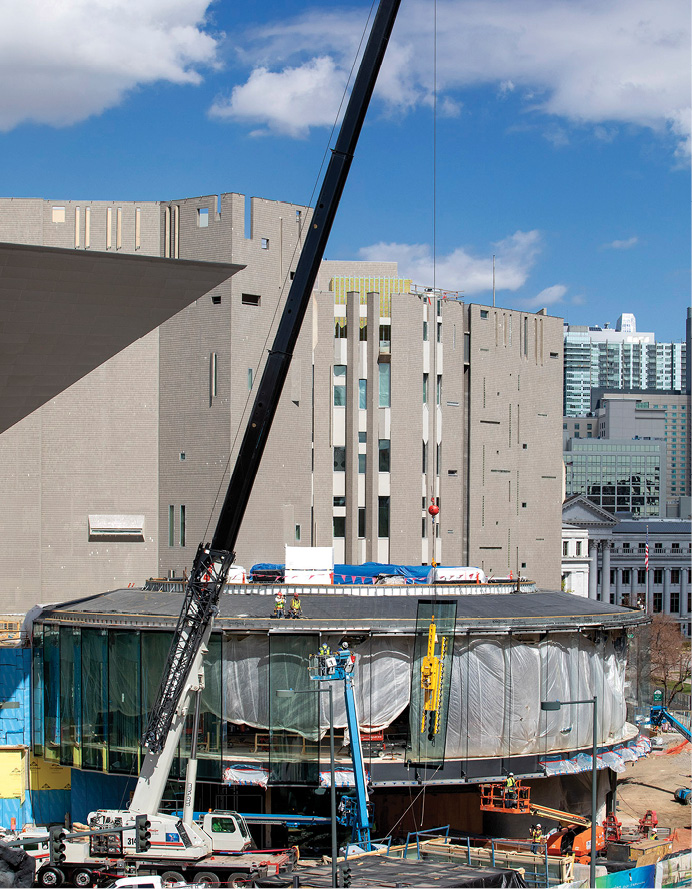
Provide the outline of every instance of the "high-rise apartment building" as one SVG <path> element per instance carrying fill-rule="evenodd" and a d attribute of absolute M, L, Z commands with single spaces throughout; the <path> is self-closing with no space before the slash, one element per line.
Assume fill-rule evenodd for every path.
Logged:
<path fill-rule="evenodd" d="M 618 320 L 616 328 L 564 325 L 564 416 L 585 416 L 591 410 L 591 389 L 598 388 L 612 390 L 635 389 L 653 389 L 661 391 L 685 391 L 687 342 L 656 343 L 653 332 L 636 332 L 636 320 L 632 314 L 623 314 Z"/>
<path fill-rule="evenodd" d="M 258 561 L 283 561 L 285 544 L 334 545 L 337 559 L 476 564 L 497 575 L 518 571 L 550 589 L 560 581 L 561 415 L 562 334 L 560 318 L 461 303 L 446 293 L 421 293 L 399 278 L 394 263 L 324 262 L 301 334 L 237 545 L 237 560 L 246 566 Z M 25 611 L 35 603 L 88 594 L 190 567 L 197 544 L 210 536 L 274 328 L 281 299 L 292 279 L 310 209 L 253 197 L 248 214 L 244 195 L 225 194 L 166 202 L 0 200 L 0 240 L 71 248 L 233 262 L 246 268 L 1 435 L 1 490 L 12 490 L 24 505 L 20 513 L 2 510 L 0 612 Z M 138 516 L 141 539 L 98 539 L 89 533 L 89 516 Z M 434 526 L 426 509 L 433 498 L 441 510 Z M 30 540 L 33 558 L 17 560 Z"/>

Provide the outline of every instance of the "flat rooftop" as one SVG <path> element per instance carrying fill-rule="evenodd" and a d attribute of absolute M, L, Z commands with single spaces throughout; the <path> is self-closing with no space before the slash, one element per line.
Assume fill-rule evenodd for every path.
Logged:
<path fill-rule="evenodd" d="M 416 632 L 417 605 L 420 599 L 457 602 L 457 632 L 468 630 L 478 633 L 548 630 L 576 630 L 589 627 L 624 627 L 639 624 L 649 619 L 643 610 L 613 605 L 560 592 L 547 591 L 506 594 L 476 594 L 454 596 L 436 594 L 436 587 L 415 587 L 415 595 L 398 593 L 397 588 L 381 587 L 322 587 L 317 590 L 300 588 L 302 615 L 300 619 L 273 619 L 274 597 L 278 589 L 285 589 L 289 598 L 293 588 L 276 585 L 239 585 L 229 587 L 221 596 L 214 629 L 235 633 L 366 631 L 381 634 L 411 634 Z M 39 620 L 81 625 L 170 629 L 175 626 L 183 601 L 183 593 L 127 588 L 45 607 Z"/>

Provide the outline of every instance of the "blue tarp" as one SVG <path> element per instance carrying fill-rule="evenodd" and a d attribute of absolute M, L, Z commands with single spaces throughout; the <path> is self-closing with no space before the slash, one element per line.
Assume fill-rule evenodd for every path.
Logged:
<path fill-rule="evenodd" d="M 406 577 L 407 582 L 422 584 L 426 582 L 431 566 L 409 566 L 369 562 L 359 565 L 338 564 L 334 565 L 334 584 L 370 584 L 375 583 L 378 576 L 382 574 Z M 267 579 L 274 580 L 278 574 L 283 577 L 285 565 L 278 563 L 258 563 L 252 566 L 248 578 L 250 582 L 260 582 Z"/>

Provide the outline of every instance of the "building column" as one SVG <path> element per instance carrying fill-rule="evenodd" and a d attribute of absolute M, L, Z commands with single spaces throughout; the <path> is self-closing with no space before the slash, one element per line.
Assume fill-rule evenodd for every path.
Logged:
<path fill-rule="evenodd" d="M 680 617 L 686 617 L 690 615 L 687 607 L 688 597 L 688 590 L 687 577 L 688 567 L 680 567 Z"/>
<path fill-rule="evenodd" d="M 610 560 L 611 542 L 605 539 L 602 543 L 602 561 L 601 584 L 601 602 L 610 603 Z"/>
<path fill-rule="evenodd" d="M 622 603 L 622 569 L 616 566 L 615 571 L 615 602 L 619 607 Z"/>
<path fill-rule="evenodd" d="M 590 537 L 589 542 L 589 581 L 588 592 L 589 598 L 594 600 L 598 598 L 597 591 L 598 553 L 598 542 Z"/>
<path fill-rule="evenodd" d="M 668 566 L 663 569 L 663 589 L 662 608 L 662 612 L 667 615 L 671 614 L 670 607 L 671 604 L 670 599 L 670 586 L 671 570 Z"/>
<path fill-rule="evenodd" d="M 633 567 L 630 570 L 630 607 L 636 607 L 637 603 L 637 594 L 636 590 L 637 574 L 637 569 Z"/>

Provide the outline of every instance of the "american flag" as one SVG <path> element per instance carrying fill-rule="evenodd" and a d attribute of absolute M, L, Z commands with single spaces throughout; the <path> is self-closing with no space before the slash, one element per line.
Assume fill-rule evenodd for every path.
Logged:
<path fill-rule="evenodd" d="M 649 567 L 649 554 L 648 531 L 648 527 L 647 525 L 646 533 L 645 556 L 645 569 L 648 573 Z"/>

